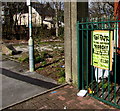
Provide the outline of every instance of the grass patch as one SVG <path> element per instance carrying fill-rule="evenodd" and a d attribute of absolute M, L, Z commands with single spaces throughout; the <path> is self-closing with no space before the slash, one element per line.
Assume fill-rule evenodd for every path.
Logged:
<path fill-rule="evenodd" d="M 61 71 L 57 74 L 61 77 L 65 77 L 65 71 L 64 70 L 59 70 Z"/>
<path fill-rule="evenodd" d="M 61 84 L 65 82 L 65 69 L 63 68 L 56 68 L 56 71 L 58 71 L 57 74 L 58 78 L 59 76 L 58 83 L 62 83 Z"/>
<path fill-rule="evenodd" d="M 65 77 L 61 77 L 58 79 L 58 83 L 62 83 L 60 84 L 65 83 Z"/>
<path fill-rule="evenodd" d="M 40 64 L 43 66 L 47 64 L 47 63 L 48 62 L 44 61 Z"/>
<path fill-rule="evenodd" d="M 44 70 L 44 68 L 39 68 L 38 71 L 40 71 Z"/>
<path fill-rule="evenodd" d="M 22 56 L 18 58 L 19 63 L 20 62 L 23 62 L 28 63 L 29 59 L 29 57 L 27 53 L 25 53 L 21 55 Z"/>
<path fill-rule="evenodd" d="M 59 71 L 58 74 L 59 77 L 65 77 L 65 70 L 62 68 L 56 68 L 56 71 Z"/>

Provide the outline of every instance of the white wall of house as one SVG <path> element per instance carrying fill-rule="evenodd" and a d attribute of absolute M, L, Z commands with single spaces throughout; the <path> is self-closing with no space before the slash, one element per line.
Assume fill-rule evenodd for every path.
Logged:
<path fill-rule="evenodd" d="M 40 27 L 42 22 L 41 16 L 39 14 L 32 6 L 32 25 L 35 27 Z M 25 14 L 18 14 L 13 16 L 13 19 L 15 22 L 16 18 L 17 16 L 18 24 L 19 25 L 26 25 L 27 28 L 28 26 L 28 13 L 23 13 Z M 53 23 L 52 25 L 51 22 L 48 21 L 52 21 L 52 17 L 45 17 L 45 20 L 43 22 L 44 25 L 47 25 L 47 29 L 51 29 L 53 27 Z"/>
<path fill-rule="evenodd" d="M 47 29 L 51 29 L 53 27 L 53 23 L 52 25 L 49 21 L 43 21 L 43 24 L 46 25 L 47 25 Z"/>

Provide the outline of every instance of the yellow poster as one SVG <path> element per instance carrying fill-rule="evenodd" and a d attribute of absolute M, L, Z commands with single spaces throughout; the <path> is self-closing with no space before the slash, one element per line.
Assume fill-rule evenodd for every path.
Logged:
<path fill-rule="evenodd" d="M 112 70 L 112 41 L 113 31 L 105 30 L 94 30 L 92 33 L 92 59 L 91 59 L 92 61 L 92 65 L 98 68 L 109 70 Z"/>

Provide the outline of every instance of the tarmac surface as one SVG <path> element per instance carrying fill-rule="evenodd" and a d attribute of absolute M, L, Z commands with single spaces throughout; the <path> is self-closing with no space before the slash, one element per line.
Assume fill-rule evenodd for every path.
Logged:
<path fill-rule="evenodd" d="M 0 108 L 4 108 L 8 106 L 21 101 L 28 98 L 40 93 L 57 86 L 57 82 L 52 79 L 48 78 L 36 73 L 37 72 L 30 73 L 26 67 L 21 65 L 20 63 L 13 61 L 7 59 L 7 56 L 3 56 L 1 57 L 0 58 L 0 65 L 1 63 L 0 70 L 0 76 L 2 83 L 0 85 L 2 92 L 0 100 L 2 100 L 0 106 Z"/>

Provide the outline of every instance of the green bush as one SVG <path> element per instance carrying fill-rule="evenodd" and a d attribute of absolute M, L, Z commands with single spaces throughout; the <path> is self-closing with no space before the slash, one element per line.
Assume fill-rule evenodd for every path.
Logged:
<path fill-rule="evenodd" d="M 58 83 L 65 83 L 65 77 L 62 77 L 58 79 Z"/>
<path fill-rule="evenodd" d="M 35 59 L 35 63 L 38 63 L 44 61 L 44 58 L 39 57 L 41 56 L 36 56 Z"/>
<path fill-rule="evenodd" d="M 64 69 L 61 68 L 59 69 L 60 73 L 59 71 L 58 76 L 63 77 L 65 77 L 65 73 Z"/>

